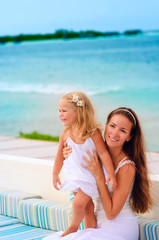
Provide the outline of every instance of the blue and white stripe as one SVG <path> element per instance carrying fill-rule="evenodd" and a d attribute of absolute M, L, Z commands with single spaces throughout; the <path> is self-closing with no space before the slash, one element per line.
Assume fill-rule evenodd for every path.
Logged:
<path fill-rule="evenodd" d="M 39 240 L 44 238 L 44 237 L 54 233 L 52 232 L 54 231 L 45 230 L 47 229 L 42 229 L 30 226 L 29 226 L 19 223 L 20 224 L 16 224 L 3 227 L 0 228 L 0 239 L 7 240 L 20 240 L 39 239 Z"/>
<path fill-rule="evenodd" d="M 19 223 L 19 220 L 16 218 L 9 217 L 4 215 L 0 215 L 0 227 L 14 224 Z"/>
<path fill-rule="evenodd" d="M 30 225 L 47 229 L 49 229 L 57 231 L 65 231 L 68 227 L 70 223 L 71 219 L 71 214 L 68 203 L 64 203 L 49 201 L 42 199 L 38 199 L 34 198 L 36 199 L 28 199 L 20 201 L 19 206 L 19 218 L 20 222 Z"/>
<path fill-rule="evenodd" d="M 139 228 L 140 240 L 159 240 L 159 219 L 153 219 L 141 217 L 137 217 L 139 225 Z"/>
<path fill-rule="evenodd" d="M 28 193 L 21 192 L 12 190 L 0 189 L 0 214 L 3 214 L 8 216 L 15 217 L 17 218 L 19 213 L 19 204 L 20 200 L 36 197 L 37 198 L 42 198 L 39 195 Z"/>

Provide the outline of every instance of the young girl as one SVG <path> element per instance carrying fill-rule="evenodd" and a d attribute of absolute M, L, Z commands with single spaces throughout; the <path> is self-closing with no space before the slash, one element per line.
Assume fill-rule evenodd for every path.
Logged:
<path fill-rule="evenodd" d="M 85 154 L 87 150 L 91 151 L 95 149 L 103 164 L 108 174 L 106 185 L 111 179 L 111 186 L 113 190 L 116 184 L 116 180 L 115 176 L 114 169 L 110 156 L 107 150 L 100 131 L 101 127 L 96 121 L 93 107 L 90 101 L 87 96 L 83 93 L 79 92 L 72 92 L 63 96 L 59 104 L 59 115 L 60 119 L 65 127 L 60 137 L 59 145 L 57 154 L 55 159 L 53 171 L 53 184 L 56 189 L 69 190 L 74 192 L 75 198 L 73 202 L 73 208 L 72 221 L 70 227 L 64 232 L 62 236 L 64 236 L 72 232 L 77 231 L 80 224 L 85 214 L 86 206 L 89 211 L 89 217 L 87 213 L 87 227 L 92 228 L 96 228 L 96 220 L 94 214 L 94 207 L 91 199 L 92 197 L 96 198 L 100 196 L 99 195 L 97 187 L 95 178 L 88 170 L 84 169 L 81 165 L 85 161 L 81 158 L 84 156 L 89 157 Z M 63 153 L 63 149 L 65 141 L 67 141 L 68 145 L 72 147 L 72 153 L 68 158 L 64 160 Z M 59 174 L 63 165 L 64 165 L 66 180 L 62 186 L 59 176 Z M 59 189 L 58 184 L 61 185 Z"/>

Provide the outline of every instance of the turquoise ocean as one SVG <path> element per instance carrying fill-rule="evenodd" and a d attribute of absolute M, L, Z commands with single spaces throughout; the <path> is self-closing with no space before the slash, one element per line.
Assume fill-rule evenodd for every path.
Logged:
<path fill-rule="evenodd" d="M 77 90 L 84 91 L 90 98 L 96 110 L 97 117 L 104 126 L 107 115 L 110 111 L 120 106 L 124 106 L 132 108 L 138 115 L 143 129 L 148 150 L 151 151 L 159 152 L 159 49 L 159 33 L 147 33 L 140 36 L 127 36 L 85 39 L 26 42 L 18 44 L 12 44 L 0 45 L 0 135 L 7 136 L 18 136 L 20 131 L 27 133 L 34 131 L 46 134 L 55 135 L 59 135 L 63 128 L 58 116 L 58 103 L 61 96 L 67 92 Z"/>

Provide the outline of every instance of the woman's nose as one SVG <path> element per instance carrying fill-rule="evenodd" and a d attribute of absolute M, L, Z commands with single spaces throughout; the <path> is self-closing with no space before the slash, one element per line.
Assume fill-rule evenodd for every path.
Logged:
<path fill-rule="evenodd" d="M 113 135 L 116 136 L 118 136 L 118 129 L 116 127 L 113 131 Z"/>

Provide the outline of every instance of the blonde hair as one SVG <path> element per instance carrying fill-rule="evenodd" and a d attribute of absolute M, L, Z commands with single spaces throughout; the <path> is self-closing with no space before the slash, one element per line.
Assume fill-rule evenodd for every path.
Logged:
<path fill-rule="evenodd" d="M 95 112 L 92 104 L 88 97 L 82 92 L 78 92 L 78 91 L 76 92 L 71 92 L 64 95 L 61 99 L 65 100 L 72 104 L 72 105 L 77 113 L 77 127 L 80 133 L 79 138 L 81 138 L 83 140 L 87 138 L 92 136 L 95 132 L 97 130 L 101 131 L 102 129 L 102 125 L 96 121 L 95 114 Z M 82 100 L 82 106 L 77 106 L 77 102 L 73 102 L 73 96 L 76 95 L 81 102 Z"/>
<path fill-rule="evenodd" d="M 134 184 L 131 195 L 130 200 L 131 205 L 133 210 L 138 213 L 143 213 L 149 210 L 152 206 L 152 199 L 150 193 L 150 181 L 148 177 L 148 172 L 146 160 L 144 139 L 143 137 L 142 130 L 140 125 L 139 120 L 136 114 L 133 110 L 129 108 L 122 107 L 116 109 L 109 114 L 107 120 L 107 125 L 111 119 L 115 114 L 122 115 L 126 117 L 133 123 L 131 131 L 131 139 L 129 142 L 125 142 L 123 146 L 123 149 L 127 156 L 135 163 L 136 167 L 136 174 Z"/>

